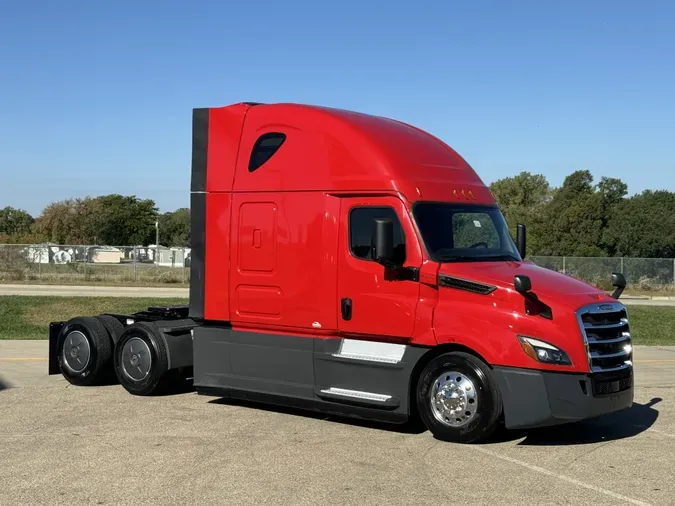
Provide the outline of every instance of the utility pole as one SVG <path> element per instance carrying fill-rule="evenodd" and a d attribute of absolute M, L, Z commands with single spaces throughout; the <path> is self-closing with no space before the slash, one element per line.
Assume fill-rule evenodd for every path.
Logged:
<path fill-rule="evenodd" d="M 160 260 L 159 253 L 160 255 L 159 248 L 159 222 L 157 218 L 156 220 L 155 226 L 156 228 L 156 263 L 158 267 L 159 265 Z"/>

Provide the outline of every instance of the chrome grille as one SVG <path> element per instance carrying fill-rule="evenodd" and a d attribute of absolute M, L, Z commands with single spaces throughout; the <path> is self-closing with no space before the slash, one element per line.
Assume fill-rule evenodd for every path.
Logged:
<path fill-rule="evenodd" d="M 626 307 L 619 303 L 600 303 L 583 307 L 577 313 L 579 323 L 586 346 L 590 371 L 594 373 L 600 373 L 625 370 L 630 370 L 632 366 L 632 341 Z"/>

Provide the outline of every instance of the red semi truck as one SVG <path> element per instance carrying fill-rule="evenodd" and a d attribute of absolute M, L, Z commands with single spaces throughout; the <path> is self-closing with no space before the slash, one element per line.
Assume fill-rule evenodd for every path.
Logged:
<path fill-rule="evenodd" d="M 260 401 L 395 423 L 419 418 L 439 440 L 474 443 L 486 439 L 500 423 L 509 428 L 539 427 L 587 419 L 631 407 L 634 395 L 631 338 L 626 308 L 617 300 L 626 284 L 622 275 L 612 274 L 615 291 L 611 296 L 593 286 L 525 261 L 525 227 L 518 224 L 515 242 L 490 191 L 469 164 L 441 140 L 417 128 L 395 120 L 331 108 L 291 104 L 238 103 L 231 106 L 193 109 L 191 204 L 192 250 L 189 306 L 152 308 L 132 315 L 108 314 L 51 323 L 49 374 L 61 374 L 74 385 L 91 385 L 117 380 L 132 395 L 158 394 L 185 380 L 200 394 Z"/>

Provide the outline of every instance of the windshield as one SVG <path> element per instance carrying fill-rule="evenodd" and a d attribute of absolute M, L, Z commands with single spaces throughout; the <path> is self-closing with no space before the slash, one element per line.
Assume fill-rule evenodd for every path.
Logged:
<path fill-rule="evenodd" d="M 506 222 L 499 209 L 495 206 L 426 202 L 419 202 L 413 205 L 413 215 L 431 259 L 439 262 L 521 260 L 514 242 L 509 233 Z"/>

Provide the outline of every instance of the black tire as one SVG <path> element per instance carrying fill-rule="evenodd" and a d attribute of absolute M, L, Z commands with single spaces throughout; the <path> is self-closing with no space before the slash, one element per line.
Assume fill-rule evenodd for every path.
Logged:
<path fill-rule="evenodd" d="M 106 376 L 105 380 L 102 378 L 105 384 L 114 384 L 118 382 L 114 368 L 114 362 L 113 358 L 115 347 L 119 339 L 125 328 L 125 326 L 116 318 L 110 315 L 99 315 L 95 317 L 103 324 L 106 329 L 109 336 L 111 348 L 111 358 L 106 368 Z"/>
<path fill-rule="evenodd" d="M 114 367 L 117 378 L 120 383 L 129 393 L 141 396 L 158 395 L 167 392 L 176 371 L 168 371 L 168 357 L 164 342 L 159 330 L 154 323 L 147 322 L 138 322 L 127 327 L 122 334 L 115 348 L 114 357 Z"/>
<path fill-rule="evenodd" d="M 121 335 L 124 331 L 125 327 L 118 319 L 113 316 L 104 314 L 96 317 L 103 324 L 107 330 L 110 336 L 114 348 L 120 339 Z"/>
<path fill-rule="evenodd" d="M 416 389 L 416 403 L 419 414 L 427 429 L 439 440 L 460 443 L 474 443 L 482 441 L 491 436 L 498 426 L 502 410 L 502 402 L 499 390 L 492 377 L 489 367 L 482 361 L 471 354 L 460 352 L 451 352 L 440 355 L 431 360 L 421 373 Z M 473 384 L 475 399 L 465 398 L 466 402 L 471 404 L 472 415 L 465 417 L 461 413 L 454 421 L 439 412 L 439 417 L 445 417 L 443 422 L 435 415 L 431 402 L 431 391 L 436 380 L 451 371 L 459 373 L 458 380 L 463 376 Z M 455 420 L 462 425 L 452 426 Z M 448 375 L 445 380 L 451 380 Z M 466 411 L 467 416 L 471 411 Z"/>
<path fill-rule="evenodd" d="M 83 386 L 88 386 L 105 383 L 109 379 L 112 354 L 112 350 L 110 338 L 106 329 L 100 321 L 94 317 L 77 317 L 68 321 L 63 327 L 57 340 L 57 357 L 60 370 L 65 379 L 74 385 Z"/>

